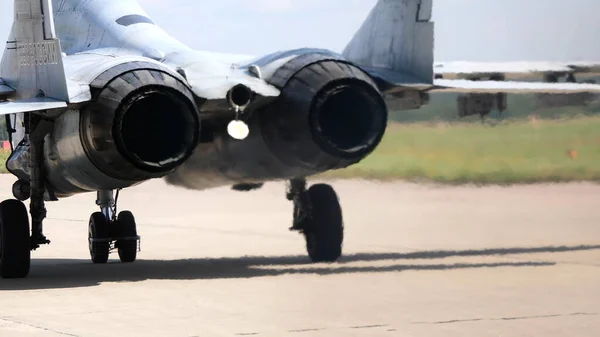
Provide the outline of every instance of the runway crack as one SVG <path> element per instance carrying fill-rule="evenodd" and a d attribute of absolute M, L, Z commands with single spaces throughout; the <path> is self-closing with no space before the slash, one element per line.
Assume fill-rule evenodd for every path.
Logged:
<path fill-rule="evenodd" d="M 502 321 L 523 320 L 532 319 L 553 318 L 558 317 L 581 316 L 597 316 L 599 313 L 571 313 L 569 314 L 552 314 L 548 315 L 526 316 L 507 317 L 495 318 L 480 318 L 464 319 L 448 320 L 444 321 L 422 322 L 413 322 L 410 324 L 442 324 L 463 323 L 467 322 L 490 321 Z"/>
<path fill-rule="evenodd" d="M 33 324 L 27 323 L 4 317 L 0 319 L 1 320 L 9 323 L 16 324 L 25 326 L 39 330 L 50 332 L 60 335 L 76 337 L 80 337 L 80 336 L 48 328 L 40 326 Z"/>
<path fill-rule="evenodd" d="M 289 330 L 288 332 L 293 333 L 300 333 L 307 332 L 322 331 L 326 329 L 320 328 L 308 328 L 306 329 Z"/>
<path fill-rule="evenodd" d="M 387 327 L 390 325 L 386 324 L 381 324 L 383 325 L 370 325 L 356 326 L 348 327 L 351 329 L 369 329 L 376 328 Z"/>

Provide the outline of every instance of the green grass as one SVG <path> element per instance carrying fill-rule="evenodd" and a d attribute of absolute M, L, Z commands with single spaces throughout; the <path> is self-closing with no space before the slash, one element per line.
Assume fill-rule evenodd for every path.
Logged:
<path fill-rule="evenodd" d="M 0 149 L 0 174 L 3 173 L 8 173 L 8 172 L 5 165 L 6 161 L 8 158 L 10 154 L 10 152 L 5 150 Z"/>
<path fill-rule="evenodd" d="M 579 181 L 600 181 L 600 117 L 584 117 L 573 119 L 566 119 L 553 121 L 541 120 L 534 122 L 508 122 L 491 126 L 477 123 L 437 124 L 428 123 L 410 124 L 391 124 L 380 146 L 374 153 L 358 164 L 346 169 L 328 172 L 320 177 L 327 178 L 357 178 L 381 180 L 401 180 L 424 181 L 453 184 L 473 183 L 478 184 L 502 184 Z M 5 162 L 10 152 L 0 151 L 0 173 L 6 173 Z M 569 154 L 570 149 L 577 151 L 577 157 L 573 159 Z"/>
<path fill-rule="evenodd" d="M 349 168 L 326 173 L 321 177 L 336 178 L 361 178 L 383 180 L 392 179 L 426 181 L 454 184 L 470 183 L 483 184 L 502 184 L 581 181 L 600 181 L 600 117 L 583 117 L 575 119 L 506 122 L 492 126 L 479 123 L 441 124 L 391 124 L 381 145 L 375 152 L 360 163 Z M 577 156 L 574 160 L 569 154 L 570 149 L 577 151 Z"/>

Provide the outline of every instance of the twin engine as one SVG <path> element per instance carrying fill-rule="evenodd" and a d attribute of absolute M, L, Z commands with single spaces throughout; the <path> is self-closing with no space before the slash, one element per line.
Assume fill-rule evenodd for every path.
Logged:
<path fill-rule="evenodd" d="M 266 80 L 281 90 L 281 95 L 273 102 L 260 109 L 251 112 L 251 117 L 247 120 L 250 130 L 250 136 L 242 141 L 232 139 L 222 127 L 213 129 L 214 142 L 201 144 L 192 157 L 172 174 L 167 176 L 167 181 L 172 184 L 197 189 L 240 183 L 252 183 L 309 176 L 330 170 L 344 168 L 360 161 L 372 152 L 382 140 L 387 124 L 387 107 L 382 95 L 371 78 L 356 66 L 330 55 L 306 54 L 292 59 L 278 68 Z"/>
<path fill-rule="evenodd" d="M 280 96 L 270 103 L 249 111 L 246 121 L 250 130 L 249 138 L 239 141 L 228 135 L 226 126 L 232 119 L 222 114 L 213 114 L 200 124 L 200 116 L 194 96 L 181 76 L 153 63 L 134 62 L 118 65 L 102 73 L 91 83 L 92 100 L 80 109 L 66 111 L 56 118 L 52 131 L 44 140 L 44 167 L 51 197 L 61 198 L 79 193 L 129 187 L 153 178 L 166 177 L 169 183 L 194 189 L 306 177 L 330 170 L 343 168 L 359 162 L 373 151 L 382 139 L 387 123 L 387 107 L 382 95 L 371 77 L 354 65 L 330 55 L 306 54 L 291 59 L 271 72 L 265 80 L 282 90 Z M 28 162 L 10 159 L 7 165 L 9 170 L 26 181 Z"/>

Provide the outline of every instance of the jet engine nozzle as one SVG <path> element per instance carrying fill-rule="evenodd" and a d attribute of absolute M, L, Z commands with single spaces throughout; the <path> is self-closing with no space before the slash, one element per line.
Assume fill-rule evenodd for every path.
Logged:
<path fill-rule="evenodd" d="M 99 93 L 94 102 L 81 112 L 82 142 L 91 160 L 104 173 L 114 178 L 131 181 L 138 181 L 161 177 L 182 164 L 193 152 L 198 142 L 200 125 L 198 111 L 186 86 L 171 75 L 157 70 L 137 69 L 118 76 L 110 81 Z"/>
<path fill-rule="evenodd" d="M 385 130 L 386 109 L 381 103 L 380 95 L 364 83 L 354 80 L 347 80 L 332 83 L 322 89 L 314 99 L 310 115 L 310 128 L 316 142 L 320 144 L 324 150 L 335 156 L 346 159 L 350 159 L 371 152 L 378 143 Z"/>
<path fill-rule="evenodd" d="M 136 93 L 123 102 L 115 115 L 112 131 L 116 146 L 120 153 L 136 167 L 147 172 L 162 174 L 176 167 L 184 161 L 195 148 L 198 136 L 199 124 L 196 110 L 187 104 L 186 100 L 173 91 L 162 88 L 147 88 Z"/>
<path fill-rule="evenodd" d="M 163 177 L 184 163 L 197 147 L 200 130 L 199 114 L 191 92 L 184 82 L 175 75 L 161 69 L 151 69 L 152 64 L 140 69 L 140 63 L 123 64 L 119 68 L 109 70 L 92 83 L 94 99 L 80 110 L 67 111 L 57 119 L 52 135 L 53 141 L 47 142 L 45 165 L 49 181 L 56 190 L 57 195 L 66 196 L 84 191 L 107 190 L 128 187 L 150 179 Z"/>
<path fill-rule="evenodd" d="M 332 169 L 343 168 L 358 162 L 371 153 L 379 144 L 386 130 L 388 109 L 381 94 L 369 76 L 353 65 L 335 60 L 324 60 L 307 65 L 296 71 L 283 86 L 281 95 L 276 103 L 269 107 L 261 117 L 263 136 L 269 146 L 282 162 L 291 167 L 301 167 L 316 173 Z"/>

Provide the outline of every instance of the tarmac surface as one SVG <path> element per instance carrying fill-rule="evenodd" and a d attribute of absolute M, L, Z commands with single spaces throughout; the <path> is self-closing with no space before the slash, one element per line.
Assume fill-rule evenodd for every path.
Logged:
<path fill-rule="evenodd" d="M 344 209 L 346 231 L 343 257 L 339 263 L 312 265 L 306 256 L 303 237 L 290 231 L 292 206 L 285 198 L 285 185 L 272 182 L 259 191 L 240 193 L 226 188 L 197 192 L 167 186 L 163 181 L 154 181 L 121 192 L 119 207 L 135 212 L 143 247 L 135 264 L 121 264 L 114 253 L 108 265 L 91 265 L 87 244 L 87 224 L 90 214 L 96 210 L 95 194 L 81 195 L 49 204 L 45 232 L 53 243 L 34 252 L 30 277 L 22 280 L 0 280 L 0 336 L 183 336 L 478 336 L 600 336 L 600 185 L 589 184 L 545 185 L 513 187 L 441 187 L 399 183 L 381 184 L 351 181 L 334 182 Z M 0 196 L 9 199 L 12 176 L 0 176 Z"/>

